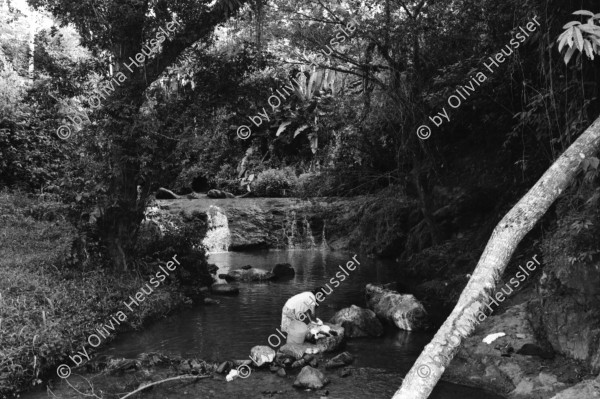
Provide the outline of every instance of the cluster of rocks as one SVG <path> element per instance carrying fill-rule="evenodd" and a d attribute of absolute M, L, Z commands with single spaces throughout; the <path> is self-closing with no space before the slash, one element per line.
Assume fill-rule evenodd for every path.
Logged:
<path fill-rule="evenodd" d="M 325 374 L 325 370 L 329 373 L 336 369 L 340 369 L 339 374 L 340 377 L 345 377 L 351 374 L 350 369 L 346 367 L 354 361 L 354 357 L 349 352 L 344 352 L 330 359 L 325 359 L 324 354 L 325 351 L 313 354 L 306 353 L 301 347 L 305 345 L 308 346 L 311 344 L 296 345 L 298 344 L 286 344 L 277 351 L 267 346 L 256 346 L 252 348 L 250 357 L 253 359 L 253 365 L 256 367 L 268 368 L 271 372 L 276 373 L 279 377 L 286 378 L 295 371 L 300 370 L 293 382 L 294 387 L 306 389 L 321 389 L 332 381 Z M 343 329 L 338 326 L 336 328 L 343 338 Z M 330 349 L 334 350 L 339 347 L 339 344 L 331 346 Z"/>
<path fill-rule="evenodd" d="M 296 274 L 294 269 L 289 263 L 280 263 L 282 264 L 277 264 L 270 270 L 255 268 L 249 265 L 243 266 L 242 268 L 230 271 L 226 274 L 219 274 L 218 277 L 228 282 L 226 283 L 216 283 L 211 286 L 211 293 L 218 295 L 235 295 L 239 294 L 239 288 L 235 285 L 228 283 L 233 282 L 263 282 L 292 277 Z M 211 273 L 215 275 L 217 274 L 217 270 L 216 266 L 210 269 Z"/>

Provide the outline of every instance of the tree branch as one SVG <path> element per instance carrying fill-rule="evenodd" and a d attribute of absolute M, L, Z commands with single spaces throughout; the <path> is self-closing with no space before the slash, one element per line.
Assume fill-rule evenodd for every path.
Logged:
<path fill-rule="evenodd" d="M 158 385 L 166 382 L 178 380 L 189 379 L 194 379 L 198 380 L 201 379 L 210 378 L 210 375 L 194 376 L 189 375 L 187 376 L 181 376 L 173 377 L 158 381 L 150 383 L 151 384 L 144 385 L 120 398 L 121 399 L 125 399 L 130 397 L 152 386 Z"/>

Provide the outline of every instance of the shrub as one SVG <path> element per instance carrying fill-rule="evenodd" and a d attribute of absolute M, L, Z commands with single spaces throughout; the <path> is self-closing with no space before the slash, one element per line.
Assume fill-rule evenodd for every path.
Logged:
<path fill-rule="evenodd" d="M 298 180 L 293 169 L 288 167 L 283 169 L 268 169 L 260 173 L 252 184 L 252 189 L 255 194 L 259 196 L 270 197 L 279 197 L 292 195 L 296 187 Z"/>

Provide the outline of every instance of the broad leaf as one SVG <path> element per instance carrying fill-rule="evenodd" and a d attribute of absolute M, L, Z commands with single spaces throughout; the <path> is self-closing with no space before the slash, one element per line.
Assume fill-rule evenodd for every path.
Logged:
<path fill-rule="evenodd" d="M 594 17 L 594 13 L 591 12 L 586 10 L 579 10 L 574 12 L 573 11 L 573 15 L 583 15 L 587 16 Z"/>
<path fill-rule="evenodd" d="M 289 125 L 293 122 L 290 121 L 285 121 L 287 122 L 283 122 L 279 127 L 276 133 L 277 138 L 287 127 Z"/>
<path fill-rule="evenodd" d="M 574 32 L 575 42 L 578 50 L 583 51 L 583 45 L 584 41 L 580 30 L 579 28 L 574 28 Z"/>
<path fill-rule="evenodd" d="M 305 124 L 297 129 L 296 130 L 294 133 L 294 138 L 296 137 L 303 131 L 309 127 L 310 126 Z"/>
<path fill-rule="evenodd" d="M 576 25 L 581 25 L 581 22 L 579 21 L 572 21 L 568 23 L 563 26 L 563 29 L 566 29 Z"/>
<path fill-rule="evenodd" d="M 565 64 L 568 64 L 575 51 L 575 47 L 569 47 L 569 48 L 566 53 L 564 59 Z"/>

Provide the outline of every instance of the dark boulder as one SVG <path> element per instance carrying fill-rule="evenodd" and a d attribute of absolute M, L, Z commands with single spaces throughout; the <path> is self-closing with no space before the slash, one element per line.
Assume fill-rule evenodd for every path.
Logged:
<path fill-rule="evenodd" d="M 228 281 L 258 282 L 271 280 L 276 277 L 271 272 L 261 269 L 252 268 L 248 270 L 244 270 L 240 269 L 230 271 L 228 274 L 223 276 L 223 278 Z"/>
<path fill-rule="evenodd" d="M 207 193 L 207 197 L 215 199 L 226 198 L 226 197 L 225 193 L 220 190 L 212 189 Z"/>
<path fill-rule="evenodd" d="M 383 334 L 383 326 L 372 310 L 367 309 L 363 309 L 357 306 L 353 305 L 351 307 L 343 309 L 337 312 L 330 321 L 330 323 L 340 325 L 344 328 L 346 336 L 350 338 L 371 336 L 378 337 Z"/>
<path fill-rule="evenodd" d="M 218 199 L 231 198 L 235 198 L 235 195 L 232 194 L 221 190 L 213 189 L 207 193 L 208 198 Z"/>
<path fill-rule="evenodd" d="M 327 369 L 344 367 L 352 363 L 354 359 L 354 357 L 348 352 L 343 352 L 328 361 L 325 366 Z"/>
<path fill-rule="evenodd" d="M 291 277 L 295 276 L 295 271 L 291 264 L 287 263 L 279 263 L 281 264 L 276 264 L 271 271 L 277 278 L 286 277 Z"/>
<path fill-rule="evenodd" d="M 401 294 L 395 291 L 386 289 L 380 286 L 369 283 L 366 287 L 366 298 L 367 306 L 373 310 L 378 317 L 387 321 L 395 325 L 399 328 L 407 331 L 422 330 L 428 328 L 428 315 L 423 305 L 411 294 Z"/>

